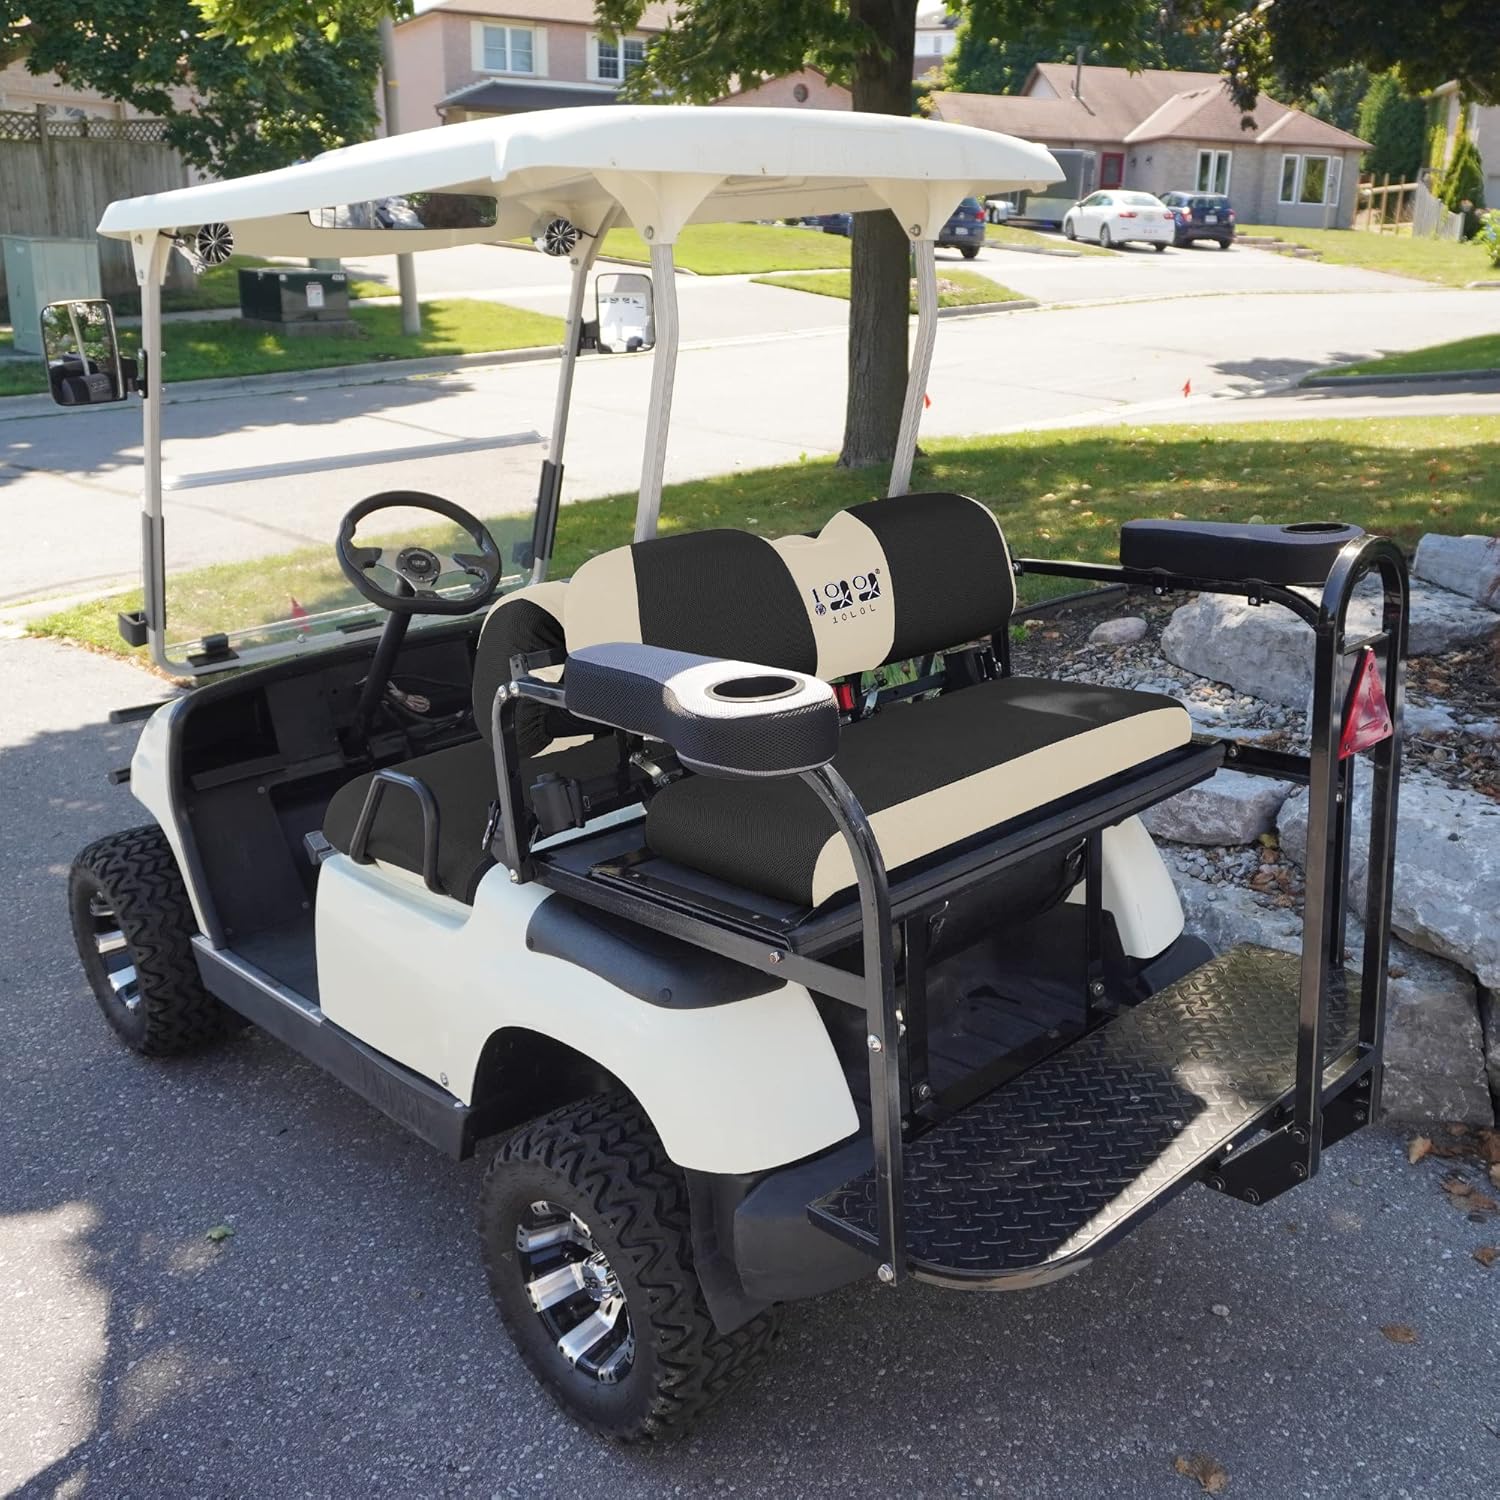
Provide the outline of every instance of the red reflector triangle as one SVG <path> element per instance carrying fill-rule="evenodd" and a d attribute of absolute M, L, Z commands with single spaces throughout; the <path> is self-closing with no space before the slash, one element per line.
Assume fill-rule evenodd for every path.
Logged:
<path fill-rule="evenodd" d="M 1346 709 L 1339 751 L 1340 760 L 1370 748 L 1392 735 L 1393 727 L 1374 650 L 1366 646 L 1362 654 Z"/>

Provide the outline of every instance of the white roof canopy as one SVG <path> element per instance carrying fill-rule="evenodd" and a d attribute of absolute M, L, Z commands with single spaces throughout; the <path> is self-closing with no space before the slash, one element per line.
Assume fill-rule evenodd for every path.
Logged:
<path fill-rule="evenodd" d="M 123 239 L 223 222 L 233 229 L 236 248 L 250 253 L 337 257 L 422 249 L 527 236 L 540 221 L 561 216 L 592 232 L 616 206 L 636 228 L 658 243 L 671 243 L 685 223 L 788 218 L 821 213 L 891 208 L 914 238 L 933 236 L 964 195 L 1044 187 L 1064 176 L 1045 147 L 1002 134 L 921 119 L 815 110 L 613 105 L 559 109 L 442 126 L 338 149 L 286 169 L 114 202 L 101 219 L 99 233 Z M 427 192 L 479 194 L 497 198 L 496 222 L 483 228 L 404 230 L 316 226 L 307 216 L 320 210 Z"/>

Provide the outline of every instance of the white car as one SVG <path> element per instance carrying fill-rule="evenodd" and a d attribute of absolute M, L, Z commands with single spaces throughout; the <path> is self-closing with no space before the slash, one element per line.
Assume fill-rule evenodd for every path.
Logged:
<path fill-rule="evenodd" d="M 1158 253 L 1174 242 L 1175 224 L 1173 215 L 1157 197 L 1143 192 L 1113 189 L 1096 192 L 1077 203 L 1065 216 L 1062 227 L 1065 238 L 1096 241 L 1104 249 L 1131 241 L 1149 242 Z"/>

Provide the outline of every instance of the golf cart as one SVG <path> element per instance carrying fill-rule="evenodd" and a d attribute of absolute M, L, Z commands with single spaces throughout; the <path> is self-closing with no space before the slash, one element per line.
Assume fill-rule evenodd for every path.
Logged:
<path fill-rule="evenodd" d="M 1130 522 L 1117 566 L 1013 557 L 991 507 L 961 494 L 909 492 L 937 320 L 934 238 L 962 197 L 1045 187 L 1058 173 L 1044 149 L 997 134 L 917 120 L 809 112 L 619 107 L 480 120 L 350 147 L 284 170 L 112 204 L 100 231 L 130 242 L 143 290 L 144 604 L 121 625 L 170 674 L 203 680 L 147 717 L 127 777 L 153 822 L 83 851 L 69 887 L 80 958 L 106 1019 L 132 1048 L 155 1057 L 197 1048 L 248 1020 L 318 1063 L 396 1121 L 456 1158 L 499 1136 L 481 1196 L 482 1251 L 499 1312 L 530 1369 L 581 1423 L 622 1440 L 678 1433 L 766 1352 L 780 1305 L 864 1278 L 996 1291 L 1036 1286 L 1080 1269 L 1191 1183 L 1260 1204 L 1312 1177 L 1326 1148 L 1373 1118 L 1379 1106 L 1407 586 L 1397 547 L 1348 527 Z M 555 421 L 526 535 L 506 541 L 452 500 L 398 490 L 356 504 L 331 539 L 348 590 L 256 637 L 215 630 L 184 646 L 169 635 L 162 471 L 161 278 L 172 252 L 353 256 L 499 241 L 529 233 L 571 260 L 572 279 Z M 887 492 L 832 515 L 814 535 L 657 531 L 678 334 L 672 247 L 684 224 L 892 211 L 911 236 L 919 304 L 903 421 Z M 1174 698 L 1013 674 L 1009 641 L 1018 578 L 1041 574 L 1172 591 L 1215 590 L 1293 609 L 1312 629 L 1316 682 L 1308 756 L 1199 737 Z M 1300 959 L 1248 946 L 1215 956 L 1193 935 L 1139 812 L 1229 766 L 1304 782 L 1310 789 L 1305 940 Z M 596 553 L 564 580 L 548 577 L 562 510 L 563 450 L 591 267 L 610 225 L 629 221 L 651 248 L 651 396 L 633 541 Z M 1374 762 L 1363 971 L 1344 972 L 1352 768 L 1361 750 Z M 1378 579 L 1384 616 L 1368 640 L 1345 628 L 1352 594 Z M 345 207 L 400 198 L 416 211 L 375 217 Z M 116 381 L 69 388 L 129 400 Z M 441 197 L 483 200 L 473 222 Z M 505 497 L 462 497 L 484 514 Z"/>

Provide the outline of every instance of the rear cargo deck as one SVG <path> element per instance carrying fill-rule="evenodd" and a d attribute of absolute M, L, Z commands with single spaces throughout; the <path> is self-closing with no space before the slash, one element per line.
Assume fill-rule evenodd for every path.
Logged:
<path fill-rule="evenodd" d="M 1238 947 L 946 1119 L 903 1148 L 903 1196 L 906 1250 L 913 1273 L 981 1287 L 1044 1281 L 1075 1269 L 1271 1122 L 1294 1088 L 1298 1029 L 1298 958 L 1261 948 Z M 878 1246 L 875 1177 L 871 1170 L 810 1206 L 817 1225 L 875 1254 Z M 1329 998 L 1325 1020 L 1325 1059 L 1337 1058 L 1351 1040 L 1349 1009 L 1340 985 Z"/>

